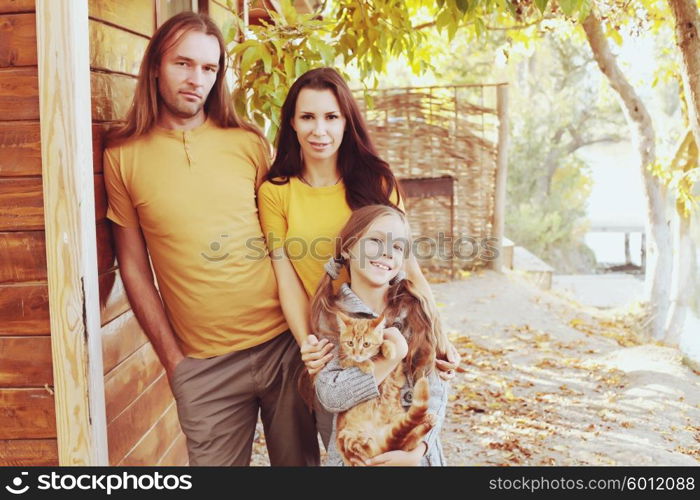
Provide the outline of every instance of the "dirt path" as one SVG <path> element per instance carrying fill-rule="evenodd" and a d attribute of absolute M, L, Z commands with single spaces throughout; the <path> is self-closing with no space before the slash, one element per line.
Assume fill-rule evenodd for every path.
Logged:
<path fill-rule="evenodd" d="M 518 278 L 487 271 L 471 276 L 465 280 L 433 285 L 444 326 L 463 357 L 462 370 L 453 381 L 450 407 L 441 438 L 449 465 L 700 465 L 700 375 L 682 364 L 677 350 L 636 340 L 632 329 L 595 309 L 583 307 L 555 294 L 543 292 Z M 261 426 L 254 447 L 253 465 L 268 465 Z"/>
<path fill-rule="evenodd" d="M 541 291 L 515 277 L 485 272 L 465 280 L 433 286 L 444 324 L 463 356 L 463 370 L 454 381 L 451 409 L 442 437 L 449 464 L 457 465 L 700 465 L 700 376 L 682 364 L 678 350 L 637 341 L 632 329 L 595 309 L 581 307 L 562 297 Z"/>

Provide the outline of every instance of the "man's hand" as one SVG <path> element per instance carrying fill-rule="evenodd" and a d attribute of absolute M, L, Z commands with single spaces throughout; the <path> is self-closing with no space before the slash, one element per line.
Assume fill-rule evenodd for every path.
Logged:
<path fill-rule="evenodd" d="M 300 349 L 302 360 L 305 364 L 307 370 L 310 375 L 314 375 L 320 371 L 333 357 L 332 351 L 334 346 L 328 339 L 323 339 L 319 341 L 315 335 L 308 335 L 302 344 Z"/>
<path fill-rule="evenodd" d="M 176 367 L 184 360 L 185 356 L 180 353 L 179 356 L 172 356 L 169 358 L 164 366 L 168 380 L 172 382 L 172 380 Z"/>
<path fill-rule="evenodd" d="M 457 350 L 452 343 L 448 343 L 446 355 L 446 360 L 439 359 L 436 361 L 436 365 L 439 371 L 439 375 L 443 380 L 448 381 L 454 378 L 457 369 L 461 361 L 461 358 Z"/>

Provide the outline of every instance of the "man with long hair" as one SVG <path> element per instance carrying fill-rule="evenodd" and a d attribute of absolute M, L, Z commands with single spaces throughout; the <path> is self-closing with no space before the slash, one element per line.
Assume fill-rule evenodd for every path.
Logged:
<path fill-rule="evenodd" d="M 269 257 L 250 258 L 249 242 L 264 241 L 256 210 L 256 192 L 269 168 L 269 146 L 259 131 L 236 116 L 225 81 L 226 55 L 222 33 L 207 16 L 189 12 L 172 17 L 157 30 L 146 49 L 132 106 L 123 124 L 111 132 L 104 155 L 105 180 L 120 272 L 133 310 L 164 367 L 177 403 L 180 424 L 187 438 L 190 465 L 249 465 L 257 415 L 261 413 L 271 465 L 318 465 L 319 455 L 314 418 L 295 390 L 298 372 L 303 369 L 298 347 L 285 322 L 279 302 L 274 274 Z M 159 285 L 154 284 L 149 257 Z"/>

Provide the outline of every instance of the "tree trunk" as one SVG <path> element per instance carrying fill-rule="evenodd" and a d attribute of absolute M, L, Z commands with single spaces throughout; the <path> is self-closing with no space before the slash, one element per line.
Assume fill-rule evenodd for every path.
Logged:
<path fill-rule="evenodd" d="M 651 333 L 654 339 L 663 339 L 669 304 L 669 297 L 673 266 L 671 233 L 666 217 L 667 189 L 650 173 L 649 168 L 655 161 L 655 133 L 650 116 L 644 104 L 618 66 L 615 57 L 611 51 L 599 20 L 593 8 L 590 14 L 582 24 L 595 59 L 601 70 L 619 97 L 640 158 L 640 167 L 644 183 L 647 214 L 646 226 L 647 238 L 647 263 L 645 281 L 646 297 L 649 302 L 652 316 Z"/>
<path fill-rule="evenodd" d="M 669 310 L 664 335 L 664 341 L 671 345 L 678 345 L 682 334 L 693 286 L 692 279 L 695 273 L 693 264 L 695 249 L 690 234 L 690 218 L 676 214 L 674 228 L 674 263 Z"/>
<path fill-rule="evenodd" d="M 700 145 L 700 41 L 699 37 L 700 21 L 700 14 L 697 7 L 696 0 L 667 0 L 675 19 L 675 27 L 676 41 L 682 55 L 682 73 L 685 97 L 687 105 L 689 122 L 696 144 Z"/>

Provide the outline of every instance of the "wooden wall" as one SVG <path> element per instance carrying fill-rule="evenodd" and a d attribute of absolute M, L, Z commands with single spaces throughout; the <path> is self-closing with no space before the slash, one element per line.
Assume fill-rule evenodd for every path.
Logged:
<path fill-rule="evenodd" d="M 35 12 L 34 0 L 1 0 L 0 5 L 0 255 L 2 259 L 0 266 L 0 465 L 58 465 L 53 386 L 43 212 Z"/>
<path fill-rule="evenodd" d="M 0 446 L 0 465 L 58 465 L 51 351 L 42 187 L 36 40 L 35 0 L 0 0 L 0 256 Z M 176 408 L 163 368 L 130 309 L 114 254 L 110 223 L 106 218 L 106 197 L 103 178 L 102 159 L 105 132 L 114 121 L 124 116 L 130 104 L 142 55 L 155 28 L 155 2 L 151 0 L 89 0 L 90 58 L 92 97 L 95 203 L 106 409 L 110 465 L 185 465 L 187 461 L 185 439 L 179 427 Z M 198 3 L 223 27 L 231 18 L 224 1 L 204 0 Z"/>
<path fill-rule="evenodd" d="M 105 130 L 115 121 L 124 117 L 130 105 L 141 60 L 149 39 L 155 29 L 155 2 L 146 0 L 89 0 L 90 55 L 93 121 L 93 138 L 100 295 L 109 462 L 113 465 L 185 465 L 188 459 L 183 435 L 178 424 L 176 407 L 163 369 L 151 345 L 130 309 L 114 255 L 110 224 L 106 217 L 106 199 L 103 180 L 102 157 Z"/>

